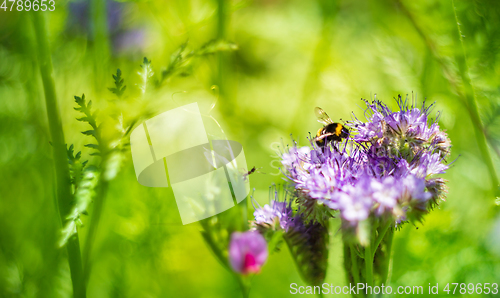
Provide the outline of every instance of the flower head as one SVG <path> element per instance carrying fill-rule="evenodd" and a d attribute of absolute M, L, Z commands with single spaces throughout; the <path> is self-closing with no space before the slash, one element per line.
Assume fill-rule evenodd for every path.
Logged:
<path fill-rule="evenodd" d="M 320 221 L 315 212 L 308 212 L 311 206 L 322 206 L 339 211 L 345 228 L 349 231 L 357 231 L 358 224 L 371 218 L 384 220 L 391 219 L 396 225 L 408 220 L 418 220 L 446 194 L 445 180 L 434 176 L 445 173 L 449 166 L 444 161 L 450 152 L 451 143 L 444 131 L 440 130 L 438 123 L 429 119 L 430 106 L 423 105 L 419 108 L 398 96 L 397 102 L 400 110 L 394 111 L 380 101 L 367 102 L 366 121 L 361 121 L 355 117 L 347 124 L 351 129 L 350 137 L 343 143 L 332 143 L 324 148 L 317 148 L 312 141 L 311 147 L 293 147 L 283 154 L 283 163 L 285 174 L 294 188 L 298 204 L 297 211 L 304 216 L 304 221 Z"/>
<path fill-rule="evenodd" d="M 273 184 L 270 188 L 270 195 L 269 199 L 270 203 L 266 204 L 262 207 L 252 198 L 252 203 L 255 209 L 254 214 L 254 220 L 252 223 L 253 228 L 264 234 L 269 230 L 275 231 L 280 230 L 287 232 L 301 230 L 304 225 L 303 218 L 298 213 L 296 209 L 292 207 L 293 199 L 288 199 L 289 191 Z"/>
<path fill-rule="evenodd" d="M 353 141 L 361 143 L 368 143 L 376 148 L 383 148 L 390 154 L 406 158 L 412 157 L 419 152 L 430 147 L 440 153 L 442 157 L 446 157 L 450 152 L 451 144 L 445 132 L 440 130 L 437 120 L 431 121 L 429 117 L 430 111 L 433 105 L 425 106 L 425 100 L 421 108 L 417 108 L 413 103 L 410 105 L 408 98 L 404 99 L 400 96 L 396 100 L 400 110 L 394 112 L 386 105 L 380 101 L 376 100 L 371 103 L 365 100 L 367 108 L 364 114 L 368 116 L 366 122 L 360 121 L 355 115 L 350 125 L 356 132 L 353 137 Z"/>
<path fill-rule="evenodd" d="M 290 203 L 285 201 L 281 202 L 273 200 L 270 203 L 256 209 L 254 213 L 255 220 L 254 221 L 254 225 L 264 227 L 264 228 L 271 227 L 277 228 L 278 227 L 286 231 L 292 226 L 293 222 L 293 212 Z"/>
<path fill-rule="evenodd" d="M 234 232 L 231 237 L 229 248 L 229 258 L 232 269 L 236 272 L 243 274 L 258 273 L 265 262 L 266 262 L 268 255 L 267 243 L 262 235 L 255 231 L 248 231 L 246 232 Z"/>
<path fill-rule="evenodd" d="M 267 204 L 263 207 L 257 206 L 254 213 L 255 219 L 252 224 L 254 229 L 267 237 L 273 237 L 277 232 L 284 237 L 292 255 L 296 260 L 296 264 L 300 267 L 306 281 L 311 284 L 318 285 L 322 283 L 326 275 L 326 268 L 328 253 L 327 246 L 329 242 L 328 221 L 321 222 L 317 221 L 306 221 L 307 214 L 296 208 L 302 209 L 307 208 L 303 203 L 298 206 L 295 200 L 288 200 L 286 197 L 287 191 L 272 185 L 270 193 L 270 204 Z M 285 198 L 281 197 L 285 193 Z"/>

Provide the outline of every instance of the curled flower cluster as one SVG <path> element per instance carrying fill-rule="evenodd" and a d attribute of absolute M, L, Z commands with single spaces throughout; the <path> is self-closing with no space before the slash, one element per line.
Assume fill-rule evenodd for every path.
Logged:
<path fill-rule="evenodd" d="M 275 231 L 283 231 L 283 236 L 286 241 L 303 277 L 308 284 L 318 285 L 322 283 L 325 277 L 327 264 L 329 235 L 328 230 L 328 224 L 315 221 L 307 221 L 304 213 L 300 212 L 303 207 L 294 208 L 291 200 L 286 197 L 287 190 L 278 189 L 276 186 L 271 186 L 271 202 L 262 207 L 257 205 L 254 213 L 255 219 L 252 224 L 254 229 L 270 238 Z M 285 194 L 284 198 L 279 197 Z"/>
<path fill-rule="evenodd" d="M 261 226 L 260 227 L 264 229 L 271 228 L 274 230 L 278 227 L 286 232 L 294 225 L 295 221 L 293 216 L 293 212 L 290 203 L 285 201 L 281 202 L 276 200 L 272 200 L 269 205 L 267 204 L 263 207 L 256 208 L 254 215 L 255 219 L 253 224 L 257 227 Z"/>
<path fill-rule="evenodd" d="M 366 121 L 362 121 L 353 115 L 353 119 L 345 125 L 350 128 L 350 134 L 347 140 L 341 143 L 333 143 L 325 147 L 318 147 L 312 142 L 310 147 L 300 147 L 294 146 L 281 155 L 284 170 L 295 190 L 296 201 L 299 207 L 309 220 L 319 220 L 316 215 L 325 213 L 316 211 L 325 209 L 331 213 L 339 211 L 345 231 L 352 232 L 360 239 L 362 223 L 377 220 L 399 224 L 406 221 L 420 221 L 423 215 L 445 197 L 446 191 L 445 180 L 436 176 L 445 172 L 448 168 L 445 158 L 450 154 L 451 143 L 445 132 L 441 130 L 436 120 L 432 120 L 428 117 L 432 106 L 415 107 L 399 96 L 397 100 L 399 109 L 393 112 L 388 106 L 377 100 L 370 103 L 365 101 L 367 108 L 365 112 Z M 256 212 L 256 222 L 270 222 L 270 216 L 283 228 L 289 218 L 276 207 L 278 203 L 272 202 L 270 206 Z"/>

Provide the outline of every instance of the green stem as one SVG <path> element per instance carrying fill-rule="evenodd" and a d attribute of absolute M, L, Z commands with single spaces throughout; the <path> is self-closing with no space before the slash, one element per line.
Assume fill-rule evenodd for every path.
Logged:
<path fill-rule="evenodd" d="M 84 276 L 84 283 L 87 285 L 90 274 L 92 266 L 91 258 L 92 250 L 96 235 L 97 230 L 100 220 L 109 183 L 109 181 L 101 180 L 100 184 L 97 189 L 97 193 L 94 199 L 94 203 L 92 215 L 90 222 L 86 239 L 83 252 Z M 104 162 L 101 162 L 101 165 L 104 165 Z"/>
<path fill-rule="evenodd" d="M 355 284 L 357 284 L 360 282 L 359 277 L 360 277 L 359 272 L 358 264 L 357 260 L 356 255 L 357 254 L 356 249 L 353 244 L 351 244 L 349 245 L 350 249 L 350 253 L 352 266 L 352 273 Z"/>
<path fill-rule="evenodd" d="M 90 4 L 91 20 L 92 33 L 94 41 L 94 56 L 95 78 L 95 86 L 97 91 L 102 83 L 106 78 L 107 63 L 110 55 L 109 35 L 108 31 L 107 16 L 106 0 L 91 0 Z"/>
<path fill-rule="evenodd" d="M 498 195 L 499 180 L 486 142 L 486 132 L 482 124 L 479 114 L 476 99 L 476 95 L 471 80 L 466 57 L 466 53 L 455 7 L 454 0 L 452 4 L 462 50 L 462 55 L 456 57 L 465 91 L 461 90 L 459 81 L 455 79 L 454 72 L 444 58 L 439 54 L 437 45 L 423 29 L 413 14 L 401 0 L 395 0 L 398 4 L 402 11 L 408 18 L 417 32 L 424 41 L 428 49 L 440 66 L 453 91 L 457 93 L 465 106 L 473 125 L 475 132 L 476 140 L 484 162 L 486 164 L 492 183 L 493 191 Z"/>
<path fill-rule="evenodd" d="M 249 293 L 250 289 L 248 284 L 249 283 L 245 282 L 244 277 L 240 276 L 236 274 L 234 274 L 236 278 L 238 281 L 242 294 L 243 298 L 247 298 L 249 297 Z"/>
<path fill-rule="evenodd" d="M 365 258 L 366 282 L 369 286 L 373 286 L 373 256 L 370 245 L 369 245 L 365 247 Z"/>
<path fill-rule="evenodd" d="M 242 292 L 243 297 L 246 298 L 249 296 L 249 289 L 250 291 L 249 281 L 242 276 L 232 270 L 226 257 L 225 257 L 213 238 L 213 234 L 211 233 L 211 229 L 208 223 L 207 223 L 209 219 L 199 221 L 203 229 L 202 234 L 203 237 L 208 246 L 210 247 L 216 258 L 221 264 L 225 268 L 232 273 L 238 282 L 239 285 Z"/>
<path fill-rule="evenodd" d="M 359 251 L 357 247 L 353 246 L 355 252 L 360 259 L 364 259 L 364 255 Z"/>
<path fill-rule="evenodd" d="M 217 0 L 217 38 L 222 40 L 226 38 L 227 30 L 227 19 L 228 9 L 227 4 L 228 6 L 227 0 Z"/>
<path fill-rule="evenodd" d="M 231 76 L 232 71 L 230 65 L 230 53 L 222 51 L 217 53 L 216 54 L 217 65 L 215 81 L 219 89 L 219 99 L 222 103 L 218 106 L 225 115 L 232 115 L 235 117 L 234 103 L 230 103 L 231 98 L 233 98 L 231 88 L 233 80 Z M 229 19 L 230 15 L 229 8 L 230 2 L 227 0 L 216 0 L 217 6 L 217 30 L 216 34 L 218 40 L 226 40 L 228 36 Z"/>
<path fill-rule="evenodd" d="M 221 264 L 222 266 L 231 272 L 233 272 L 230 266 L 226 257 L 225 257 L 213 238 L 213 234 L 211 233 L 211 229 L 207 222 L 210 219 L 205 219 L 200 221 L 200 223 L 203 229 L 202 234 L 203 237 L 208 246 L 210 247 L 216 258 Z"/>
<path fill-rule="evenodd" d="M 311 63 L 303 84 L 299 102 L 291 119 L 297 119 L 302 117 L 304 113 L 303 109 L 306 104 L 309 105 L 308 101 L 313 101 L 321 89 L 320 82 L 320 76 L 327 66 L 329 66 L 328 60 L 330 60 L 332 54 L 331 48 L 335 30 L 334 25 L 338 9 L 339 1 L 323 0 L 319 0 L 318 2 L 322 17 L 322 21 L 320 37 L 314 50 Z M 299 121 L 292 121 L 290 129 L 293 133 L 297 133 L 299 131 L 303 131 L 303 127 L 300 127 Z"/>
<path fill-rule="evenodd" d="M 381 231 L 380 231 L 374 244 L 373 257 L 374 257 L 377 250 L 380 244 L 384 238 L 388 229 L 390 228 L 392 222 L 390 219 L 385 225 Z"/>
<path fill-rule="evenodd" d="M 57 194 L 57 206 L 62 224 L 64 225 L 66 216 L 70 213 L 72 197 L 68 162 L 61 118 L 58 110 L 57 99 L 54 80 L 52 76 L 52 64 L 45 21 L 44 12 L 32 13 L 35 34 L 37 45 L 35 48 L 38 53 L 40 72 L 44 89 L 44 93 L 53 153 L 55 167 Z M 83 280 L 83 274 L 78 233 L 68 240 L 67 246 L 69 264 L 74 297 L 86 297 L 86 292 Z"/>
<path fill-rule="evenodd" d="M 381 278 L 381 284 L 383 284 L 387 285 L 389 281 L 388 279 L 390 275 L 392 262 L 392 255 L 391 257 L 392 249 L 392 244 L 393 240 L 394 232 L 391 228 L 390 231 L 389 229 L 384 237 L 384 242 L 386 246 L 386 250 L 385 252 L 386 258 L 384 266 L 385 270 L 382 275 Z"/>
<path fill-rule="evenodd" d="M 247 230 L 249 229 L 248 214 L 248 197 L 247 197 L 238 204 L 238 209 L 239 207 L 242 216 L 242 220 L 243 230 Z"/>
<path fill-rule="evenodd" d="M 459 69 L 464 85 L 466 101 L 468 106 L 468 110 L 475 129 L 476 140 L 478 144 L 481 154 L 490 174 L 493 186 L 493 193 L 497 194 L 498 192 L 499 182 L 494 165 L 493 161 L 490 154 L 485 135 L 485 130 L 479 115 L 477 102 L 477 98 L 470 75 L 470 69 L 468 65 L 466 52 L 463 39 L 463 35 L 461 31 L 454 0 L 452 0 L 453 10 L 462 51 L 462 55 L 458 56 L 457 57 Z"/>

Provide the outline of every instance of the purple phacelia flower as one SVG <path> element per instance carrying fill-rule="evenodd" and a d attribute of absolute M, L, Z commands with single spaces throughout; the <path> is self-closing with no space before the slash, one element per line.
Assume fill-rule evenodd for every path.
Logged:
<path fill-rule="evenodd" d="M 302 219 L 298 216 L 296 211 L 292 207 L 293 200 L 288 199 L 289 191 L 273 184 L 270 188 L 269 195 L 270 204 L 265 204 L 262 208 L 252 196 L 252 204 L 254 207 L 254 219 L 252 222 L 253 229 L 257 230 L 263 234 L 270 230 L 274 231 L 281 230 L 288 233 L 291 229 L 295 230 L 300 229 L 303 224 Z"/>
<path fill-rule="evenodd" d="M 369 143 L 376 148 L 382 147 L 387 150 L 389 154 L 401 157 L 412 157 L 422 150 L 426 150 L 429 146 L 438 151 L 443 158 L 449 155 L 451 144 L 445 132 L 441 131 L 436 118 L 429 126 L 429 114 L 433 104 L 426 106 L 424 101 L 421 109 L 409 104 L 407 99 L 403 100 L 400 95 L 396 100 L 400 109 L 399 111 L 393 112 L 388 106 L 381 102 L 376 100 L 371 103 L 366 102 L 367 108 L 364 114 L 368 116 L 366 122 L 360 121 L 357 117 L 353 116 L 353 121 L 348 125 L 354 129 L 353 140 L 360 143 Z"/>
<path fill-rule="evenodd" d="M 267 228 L 271 227 L 278 228 L 278 227 L 287 232 L 293 221 L 293 212 L 290 203 L 285 201 L 283 202 L 272 200 L 269 205 L 268 203 L 262 207 L 255 208 L 254 215 L 254 225 L 263 227 Z"/>
<path fill-rule="evenodd" d="M 308 211 L 320 205 L 340 212 L 340 216 L 343 220 L 343 226 L 354 232 L 358 224 L 372 217 L 386 219 L 390 217 L 396 224 L 408 220 L 420 220 L 423 215 L 443 198 L 446 192 L 445 179 L 435 177 L 448 169 L 445 159 L 450 153 L 451 144 L 445 132 L 441 131 L 437 122 L 429 119 L 430 106 L 423 105 L 420 109 L 398 96 L 399 111 L 393 111 L 386 105 L 379 101 L 367 102 L 366 123 L 355 118 L 347 124 L 351 129 L 350 135 L 344 143 L 333 143 L 323 148 L 317 148 L 312 141 L 311 146 L 297 148 L 297 144 L 282 155 L 283 159 L 284 173 L 291 182 L 298 205 L 297 212 L 303 216 L 303 221 L 318 220 L 317 213 Z"/>
<path fill-rule="evenodd" d="M 273 238 L 276 232 L 281 232 L 296 262 L 296 264 L 300 269 L 306 282 L 316 285 L 322 283 L 326 275 L 326 269 L 328 253 L 327 246 L 329 242 L 328 221 L 321 222 L 315 221 L 306 221 L 305 213 L 301 212 L 297 208 L 302 209 L 306 207 L 304 204 L 297 204 L 295 200 L 288 200 L 286 196 L 289 192 L 272 185 L 270 193 L 270 203 L 261 208 L 254 202 L 255 214 L 255 219 L 252 223 L 253 229 L 269 238 Z M 285 194 L 285 197 L 279 197 Z"/>
<path fill-rule="evenodd" d="M 259 273 L 261 268 L 267 260 L 268 254 L 267 243 L 263 236 L 256 231 L 248 231 L 244 232 L 235 232 L 232 234 L 229 246 L 229 259 L 231 267 L 235 272 L 246 275 L 252 273 Z"/>
<path fill-rule="evenodd" d="M 450 167 L 444 163 L 444 158 L 438 153 L 432 153 L 428 151 L 423 151 L 418 157 L 418 159 L 412 163 L 415 167 L 410 171 L 417 176 L 423 178 L 428 177 L 439 174 L 443 174 Z"/>
<path fill-rule="evenodd" d="M 391 176 L 387 176 L 380 180 L 376 179 L 372 179 L 370 186 L 373 191 L 373 199 L 376 208 L 375 211 L 377 215 L 381 215 L 392 211 L 402 194 L 402 188 L 401 181 Z"/>

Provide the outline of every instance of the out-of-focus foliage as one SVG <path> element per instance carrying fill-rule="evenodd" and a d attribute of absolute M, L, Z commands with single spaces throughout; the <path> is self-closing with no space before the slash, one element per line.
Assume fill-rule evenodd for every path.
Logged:
<path fill-rule="evenodd" d="M 99 17 L 88 1 L 57 1 L 55 12 L 46 13 L 59 106 L 75 185 L 82 185 L 97 166 L 108 183 L 101 219 L 94 239 L 87 293 L 89 297 L 231 297 L 240 294 L 236 279 L 214 258 L 202 237 L 200 224 L 182 225 L 171 188 L 145 188 L 137 182 L 126 137 L 129 128 L 142 120 L 183 104 L 198 102 L 202 113 L 208 114 L 213 103 L 217 103 L 211 115 L 220 123 L 228 137 L 244 145 L 248 166 L 264 167 L 261 172 L 250 176 L 255 198 L 263 205 L 268 199 L 268 185 L 282 182 L 275 152 L 282 138 L 288 143 L 290 132 L 304 145 L 306 136 L 319 128 L 313 112 L 314 106 L 321 106 L 334 120 L 349 119 L 351 110 L 360 113 L 361 98 L 370 98 L 375 94 L 386 102 L 399 94 L 411 93 L 420 100 L 436 101 L 436 109 L 443 111 L 440 123 L 454 144 L 449 162 L 460 156 L 444 177 L 449 180 L 449 197 L 417 227 L 407 225 L 394 235 L 391 279 L 392 286 L 458 283 L 491 283 L 500 281 L 500 218 L 491 187 L 490 175 L 477 144 L 467 96 L 472 92 L 463 83 L 469 74 L 495 167 L 500 170 L 500 50 L 500 7 L 494 0 L 454 1 L 463 39 L 466 57 L 461 45 L 452 1 L 428 0 L 342 1 L 262 0 L 152 1 L 106 1 L 106 18 Z M 72 292 L 66 250 L 58 248 L 62 227 L 55 205 L 53 161 L 42 87 L 34 48 L 35 44 L 30 13 L 0 11 L 0 297 L 68 297 Z M 271 254 L 261 273 L 252 279 L 251 297 L 281 297 L 289 295 L 290 283 L 303 285 L 286 245 L 281 247 L 281 252 Z M 97 116 L 108 151 L 107 165 L 102 165 L 102 156 L 92 156 L 99 145 L 80 132 L 89 130 L 89 123 L 74 120 L 83 116 L 75 107 L 74 96 L 84 94 L 100 112 Z M 342 269 L 343 251 L 339 234 L 331 234 L 326 282 L 342 286 L 347 283 Z M 75 218 L 81 245 L 85 246 L 92 209 L 81 208 Z M 215 125 L 208 116 L 204 121 L 208 131 Z M 466 61 L 470 72 L 463 70 Z"/>

